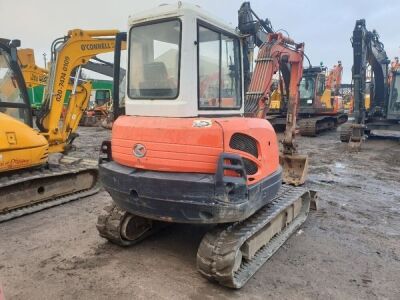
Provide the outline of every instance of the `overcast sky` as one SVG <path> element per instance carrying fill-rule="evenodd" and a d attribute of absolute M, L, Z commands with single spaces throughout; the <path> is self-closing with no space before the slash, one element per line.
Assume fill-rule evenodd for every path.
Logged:
<path fill-rule="evenodd" d="M 287 30 L 292 38 L 298 42 L 305 42 L 306 53 L 314 65 L 318 65 L 321 61 L 329 67 L 341 59 L 344 67 L 344 82 L 349 82 L 351 78 L 352 52 L 350 39 L 356 19 L 366 18 L 368 30 L 376 29 L 380 35 L 390 59 L 396 56 L 400 56 L 400 30 L 398 30 L 398 13 L 400 9 L 400 1 L 396 0 L 337 0 L 333 1 L 315 0 L 252 0 L 251 4 L 254 11 L 261 17 L 270 19 L 274 28 Z M 153 7 L 162 3 L 173 3 L 178 1 L 142 0 L 70 0 L 66 1 L 50 0 L 0 0 L 0 37 L 9 38 L 19 38 L 22 42 L 22 47 L 35 49 L 36 63 L 43 67 L 43 52 L 49 54 L 51 42 L 56 38 L 65 35 L 68 30 L 73 28 L 90 29 L 118 29 L 126 32 L 127 17 L 135 12 Z M 243 1 L 235 0 L 187 0 L 199 5 L 233 26 L 237 26 L 237 11 Z"/>

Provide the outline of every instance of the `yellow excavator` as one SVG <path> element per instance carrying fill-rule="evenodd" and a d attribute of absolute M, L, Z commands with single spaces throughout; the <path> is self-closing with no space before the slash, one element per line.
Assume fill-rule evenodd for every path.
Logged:
<path fill-rule="evenodd" d="M 88 104 L 91 83 L 79 80 L 81 67 L 98 54 L 114 51 L 116 30 L 85 30 L 76 29 L 68 32 L 67 36 L 55 40 L 52 45 L 52 54 L 43 104 L 37 115 L 36 124 L 39 130 L 33 128 L 32 111 L 27 92 L 27 86 L 19 62 L 17 48 L 21 45 L 19 40 L 0 39 L 0 222 L 93 194 L 99 190 L 96 184 L 98 175 L 97 162 L 85 159 L 79 159 L 64 155 L 71 147 L 71 143 L 77 135 L 76 131 L 81 117 Z M 67 90 L 71 90 L 65 115 L 62 119 L 65 97 Z"/>
<path fill-rule="evenodd" d="M 18 49 L 17 54 L 20 66 L 25 83 L 28 88 L 31 88 L 40 85 L 46 85 L 48 76 L 48 70 L 40 67 L 36 65 L 34 54 L 34 50 L 29 48 L 22 49 Z"/>

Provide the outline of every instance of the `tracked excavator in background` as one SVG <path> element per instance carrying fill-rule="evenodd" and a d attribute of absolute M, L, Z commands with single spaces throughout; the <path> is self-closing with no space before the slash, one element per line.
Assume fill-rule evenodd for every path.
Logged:
<path fill-rule="evenodd" d="M 108 98 L 108 101 L 100 101 L 104 103 L 99 103 L 95 97 L 92 102 L 97 101 L 91 106 L 90 104 L 81 120 L 80 125 L 85 126 L 101 126 L 107 129 L 111 129 L 114 118 L 113 113 L 113 109 L 112 92 L 107 94 Z M 97 62 L 89 62 L 83 66 L 85 69 L 113 78 L 114 74 L 114 64 L 96 58 Z M 124 80 L 126 71 L 122 68 L 119 68 L 119 72 L 118 77 L 121 86 L 122 81 Z M 121 45 L 122 49 L 120 50 L 126 50 L 126 42 Z"/>
<path fill-rule="evenodd" d="M 400 85 L 400 74 L 398 66 L 398 62 L 394 61 L 389 69 L 390 60 L 388 58 L 383 44 L 380 40 L 378 34 L 375 30 L 371 31 L 367 31 L 365 19 L 357 20 L 352 36 L 353 60 L 352 76 L 354 84 L 354 122 L 347 126 L 343 126 L 340 135 L 341 142 L 348 142 L 351 150 L 359 150 L 365 135 L 369 136 L 371 135 L 400 138 L 400 96 L 398 92 Z M 367 73 L 368 66 L 371 67 L 372 75 L 370 93 L 370 100 L 369 109 L 366 108 L 366 103 L 365 99 L 366 95 Z"/>
<path fill-rule="evenodd" d="M 92 85 L 91 88 L 92 93 L 88 93 L 89 103 L 80 120 L 79 125 L 82 126 L 99 126 L 103 120 L 107 119 L 111 106 L 112 108 L 111 90 L 106 88 L 110 84 L 104 84 L 98 80 L 96 81 L 80 79 L 78 86 L 84 82 Z M 48 75 L 48 70 L 40 67 L 36 65 L 34 54 L 34 50 L 29 48 L 18 49 L 18 58 L 20 66 L 28 91 L 34 116 L 36 115 L 36 111 L 41 108 L 43 97 L 35 100 L 35 92 L 34 88 L 38 86 L 46 87 Z M 88 70 L 112 78 L 113 74 L 113 64 L 94 56 L 87 63 L 82 65 L 82 69 Z M 70 90 L 68 90 L 64 99 L 64 105 L 68 107 L 69 96 Z M 126 45 L 123 45 L 123 49 L 125 49 Z M 123 68 L 120 72 L 124 72 Z"/>
<path fill-rule="evenodd" d="M 47 83 L 48 74 L 48 70 L 37 66 L 35 61 L 34 50 L 29 48 L 19 49 L 17 51 L 19 64 L 22 72 L 27 89 L 30 100 L 33 115 L 35 116 L 37 111 L 41 106 L 43 98 L 43 94 L 44 88 Z"/>
<path fill-rule="evenodd" d="M 18 59 L 25 83 L 27 88 L 31 88 L 40 85 L 46 85 L 48 76 L 48 70 L 40 67 L 36 65 L 33 49 L 27 48 L 22 49 L 18 49 L 17 52 Z"/>
<path fill-rule="evenodd" d="M 197 267 L 202 275 L 227 287 L 240 289 L 306 219 L 310 208 L 316 205 L 315 193 L 302 186 L 306 178 L 308 158 L 299 154 L 294 142 L 297 106 L 299 101 L 298 85 L 302 76 L 304 45 L 272 30 L 266 21 L 259 19 L 246 1 L 239 10 L 239 28 L 235 31 L 198 7 L 180 3 L 172 5 L 164 5 L 132 16 L 129 21 L 127 84 L 125 103 L 126 114 L 118 117 L 113 125 L 111 141 L 103 141 L 99 166 L 101 182 L 114 201 L 98 219 L 97 228 L 101 236 L 118 245 L 127 246 L 135 244 L 169 223 L 210 224 L 217 225 L 204 236 L 197 252 Z M 281 156 L 276 134 L 265 117 L 269 106 L 269 92 L 274 75 L 283 63 L 290 67 L 289 101 L 286 128 Z M 249 47 L 252 39 L 263 38 L 258 54 L 253 75 L 249 70 Z M 127 36 L 119 35 L 116 42 L 115 65 L 120 65 L 118 42 Z M 114 112 L 119 112 L 118 95 L 114 95 Z M 201 84 L 210 77 L 216 78 L 205 87 Z"/>
<path fill-rule="evenodd" d="M 348 120 L 348 116 L 344 110 L 343 100 L 339 92 L 342 75 L 342 65 L 340 61 L 332 68 L 327 75 L 326 68 L 322 66 L 312 67 L 304 69 L 303 76 L 300 86 L 300 98 L 299 121 L 298 123 L 301 136 L 316 136 L 321 132 L 334 129 Z"/>
<path fill-rule="evenodd" d="M 340 61 L 327 73 L 327 68 L 322 66 L 314 67 L 310 67 L 303 70 L 303 77 L 300 86 L 300 91 L 299 126 L 300 134 L 304 136 L 316 136 L 321 132 L 333 129 L 347 121 L 348 117 L 340 91 L 342 72 L 342 66 Z M 274 89 L 271 94 L 271 99 L 269 113 L 266 117 L 271 123 L 276 131 L 284 131 L 286 123 L 286 117 L 288 101 L 288 87 L 290 79 L 287 66 L 282 65 L 279 75 L 278 85 Z"/>
<path fill-rule="evenodd" d="M 97 162 L 86 159 L 80 159 L 65 155 L 71 148 L 72 142 L 77 135 L 76 131 L 81 117 L 87 105 L 91 84 L 87 82 L 79 82 L 81 66 L 86 63 L 97 54 L 114 51 L 116 30 L 89 30 L 85 31 L 77 29 L 69 31 L 67 36 L 55 40 L 52 46 L 52 55 L 46 88 L 45 100 L 37 114 L 36 124 L 40 131 L 33 128 L 32 111 L 29 101 L 25 82 L 18 58 L 17 49 L 20 45 L 20 41 L 0 39 L 0 198 L 0 222 L 96 193 L 99 189 L 96 185 L 98 175 Z M 61 121 L 61 116 L 64 104 L 64 100 L 67 90 L 71 91 L 65 116 Z"/>

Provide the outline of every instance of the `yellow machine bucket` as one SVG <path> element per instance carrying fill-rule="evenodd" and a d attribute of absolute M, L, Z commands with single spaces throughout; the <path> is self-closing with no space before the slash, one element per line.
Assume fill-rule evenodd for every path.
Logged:
<path fill-rule="evenodd" d="M 279 160 L 281 165 L 283 169 L 283 177 L 282 179 L 284 183 L 294 185 L 296 186 L 301 185 L 305 182 L 308 172 L 308 155 L 290 154 L 282 154 L 281 152 Z"/>

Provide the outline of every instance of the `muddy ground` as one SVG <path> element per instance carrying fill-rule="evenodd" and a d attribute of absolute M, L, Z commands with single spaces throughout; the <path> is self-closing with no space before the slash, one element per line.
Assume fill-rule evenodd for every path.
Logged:
<path fill-rule="evenodd" d="M 264 299 L 268 298 L 291 299 L 309 298 L 320 299 L 400 299 L 400 142 L 376 140 L 365 143 L 361 154 L 349 154 L 338 140 L 338 132 L 331 132 L 319 138 L 299 138 L 300 148 L 310 156 L 310 172 L 308 185 L 319 192 L 321 209 L 311 214 L 305 224 L 258 272 L 242 290 L 233 291 L 210 283 L 198 274 L 195 267 L 196 250 L 206 229 L 201 227 L 182 225 L 174 225 L 134 247 L 123 249 L 113 245 L 98 236 L 95 226 L 97 215 L 110 200 L 109 195 L 104 191 L 88 198 L 0 224 L 0 281 L 7 299 L 168 299 L 172 298 L 183 299 Z M 109 132 L 99 128 L 85 128 L 80 130 L 81 136 L 75 141 L 81 156 L 96 158 L 100 142 Z"/>

